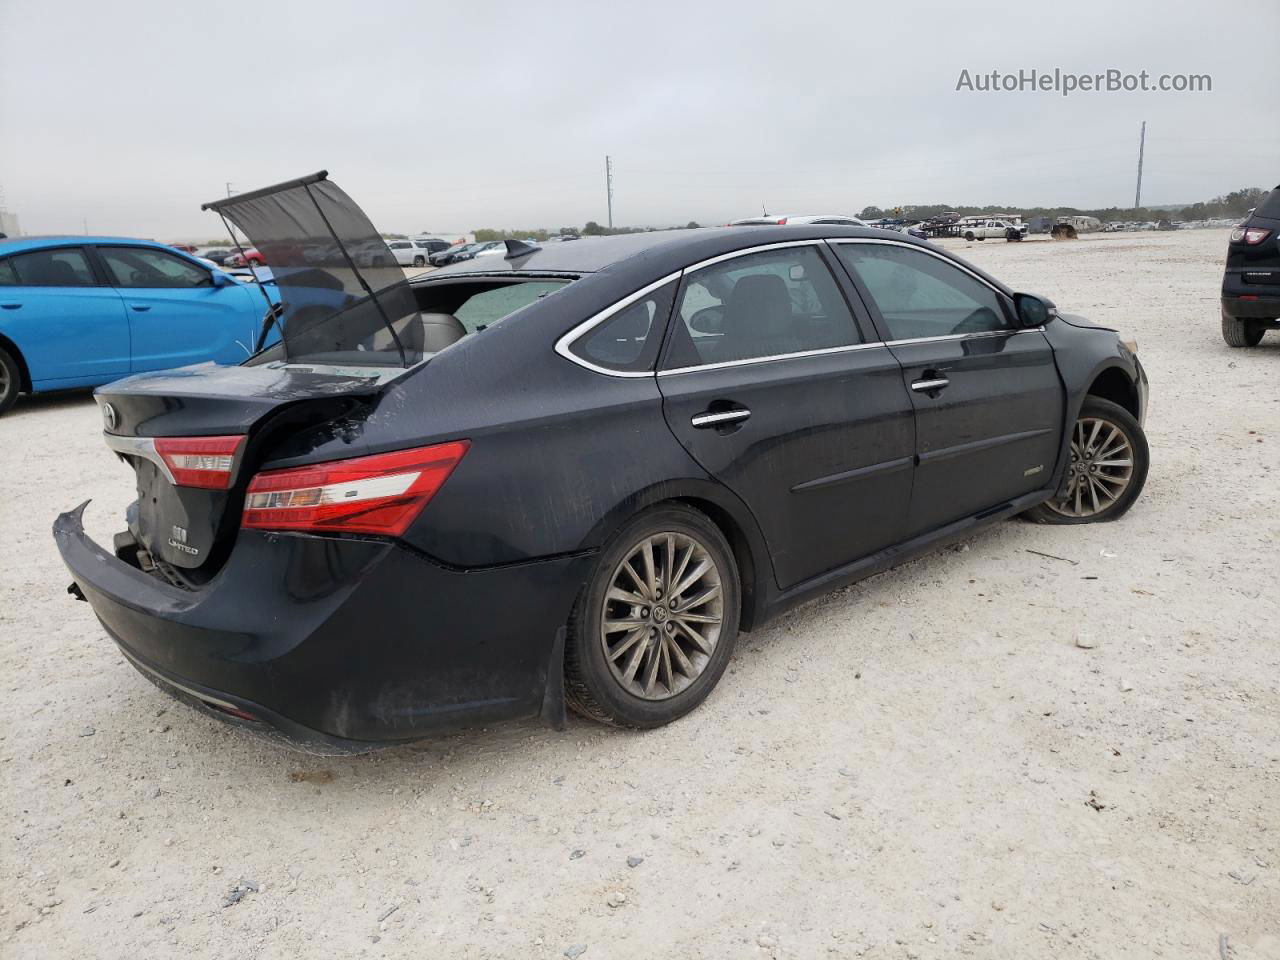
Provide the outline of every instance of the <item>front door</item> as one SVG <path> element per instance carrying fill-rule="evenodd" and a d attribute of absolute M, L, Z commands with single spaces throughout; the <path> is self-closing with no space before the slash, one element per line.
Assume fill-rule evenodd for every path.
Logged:
<path fill-rule="evenodd" d="M 985 281 L 947 258 L 907 244 L 855 241 L 834 244 L 838 256 L 856 278 L 898 360 L 915 409 L 917 467 L 907 532 L 914 537 L 1044 487 L 1052 475 L 1063 429 L 1065 395 L 1050 345 L 1041 331 L 1016 328 L 1008 298 Z"/>
<path fill-rule="evenodd" d="M 911 401 L 897 360 L 883 344 L 866 341 L 828 265 L 822 243 L 801 242 L 730 256 L 684 275 L 658 380 L 670 429 L 699 464 L 740 497 L 758 520 L 771 556 L 777 584 L 784 589 L 902 540 L 910 496 L 914 440 Z"/>
<path fill-rule="evenodd" d="M 123 298 L 132 336 L 132 372 L 164 369 L 210 361 L 227 364 L 243 362 L 251 353 L 261 313 L 252 299 L 258 294 L 241 284 L 215 285 L 209 269 L 175 254 L 149 247 L 101 246 L 96 248 L 109 276 Z"/>

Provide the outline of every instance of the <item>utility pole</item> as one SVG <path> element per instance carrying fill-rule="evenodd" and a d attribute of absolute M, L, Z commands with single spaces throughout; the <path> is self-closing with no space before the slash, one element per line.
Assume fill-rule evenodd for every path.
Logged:
<path fill-rule="evenodd" d="M 1136 211 L 1140 206 L 1143 164 L 1145 141 L 1145 129 L 1146 123 L 1144 120 L 1141 127 L 1140 144 L 1137 172 L 1137 181 L 1134 206 Z"/>
<path fill-rule="evenodd" d="M 606 180 L 608 211 L 608 227 L 612 230 L 613 226 L 612 215 L 613 181 L 611 156 L 606 155 Z"/>

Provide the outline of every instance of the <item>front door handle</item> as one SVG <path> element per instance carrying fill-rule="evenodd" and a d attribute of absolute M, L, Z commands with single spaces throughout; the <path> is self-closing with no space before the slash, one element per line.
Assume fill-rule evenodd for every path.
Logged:
<path fill-rule="evenodd" d="M 12 302 L 9 302 L 0 304 L 0 309 L 11 310 L 16 310 L 22 308 L 22 303 Z"/>
<path fill-rule="evenodd" d="M 721 426 L 746 420 L 751 416 L 751 411 L 745 407 L 720 411 L 705 411 L 692 417 L 691 423 L 694 428 L 702 429 Z"/>
<path fill-rule="evenodd" d="M 137 312 L 146 312 L 151 309 L 150 305 L 140 304 L 131 304 L 132 309 Z"/>
<path fill-rule="evenodd" d="M 917 380 L 912 382 L 911 389 L 917 392 L 928 392 L 939 391 L 947 387 L 951 381 L 944 376 L 935 376 L 935 377 Z"/>

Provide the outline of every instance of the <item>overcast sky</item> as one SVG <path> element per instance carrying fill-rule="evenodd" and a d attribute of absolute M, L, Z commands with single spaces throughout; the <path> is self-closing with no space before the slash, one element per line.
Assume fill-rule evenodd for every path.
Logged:
<path fill-rule="evenodd" d="M 1280 62 L 1268 49 L 1280 34 L 1280 2 L 962 2 L 605 2 L 305 2 L 209 3 L 0 0 L 0 190 L 28 233 L 89 231 L 173 239 L 216 237 L 221 225 L 198 205 L 234 189 L 245 190 L 326 168 L 384 230 L 446 232 L 484 227 L 550 227 L 606 220 L 604 156 L 615 158 L 614 222 L 623 225 L 711 224 L 761 212 L 858 212 L 867 204 L 921 203 L 1102 206 L 1132 204 L 1140 121 L 1148 121 L 1143 199 L 1151 203 L 1193 202 L 1245 186 L 1274 186 L 1280 179 Z M 1209 93 L 957 93 L 960 72 L 1075 71 L 1211 74 Z"/>

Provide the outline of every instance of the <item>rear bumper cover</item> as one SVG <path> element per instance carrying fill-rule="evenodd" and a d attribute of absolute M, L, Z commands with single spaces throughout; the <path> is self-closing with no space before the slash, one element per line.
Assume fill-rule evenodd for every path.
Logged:
<path fill-rule="evenodd" d="M 1243 299 L 1239 296 L 1224 295 L 1221 297 L 1222 311 L 1225 316 L 1235 319 L 1243 319 L 1269 321 L 1276 326 L 1280 326 L 1280 291 L 1273 295 L 1255 294 L 1247 294 L 1255 299 Z"/>
<path fill-rule="evenodd" d="M 328 749 L 363 749 L 485 723 L 542 715 L 553 722 L 562 719 L 560 663 L 564 624 L 592 559 L 584 554 L 479 570 L 451 570 L 390 541 L 242 531 L 225 567 L 198 593 L 170 586 L 103 550 L 82 530 L 82 506 L 59 517 L 53 531 L 60 553 L 82 595 L 130 661 L 159 682 L 216 710 L 231 706 L 291 740 Z"/>

